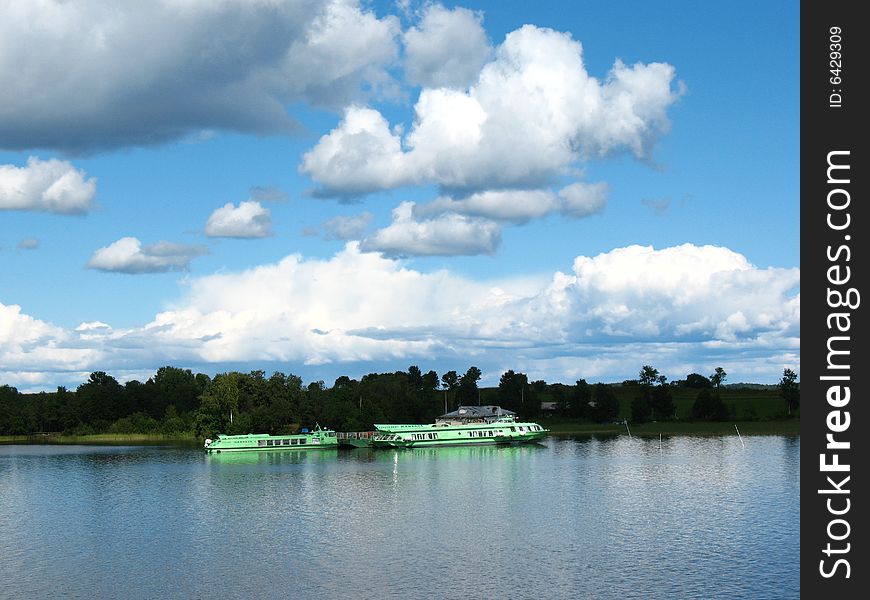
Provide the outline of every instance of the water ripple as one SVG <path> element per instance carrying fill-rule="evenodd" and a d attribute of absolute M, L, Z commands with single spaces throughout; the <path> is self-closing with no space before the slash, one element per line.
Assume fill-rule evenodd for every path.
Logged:
<path fill-rule="evenodd" d="M 536 446 L 264 453 L 210 456 L 192 449 L 164 447 L 0 446 L 0 597 L 62 597 L 189 598 L 258 596 L 301 597 L 355 593 L 367 597 L 464 598 L 795 598 L 799 596 L 799 438 L 751 437 L 744 449 L 736 439 L 679 437 L 653 440 L 622 437 L 551 438 Z"/>

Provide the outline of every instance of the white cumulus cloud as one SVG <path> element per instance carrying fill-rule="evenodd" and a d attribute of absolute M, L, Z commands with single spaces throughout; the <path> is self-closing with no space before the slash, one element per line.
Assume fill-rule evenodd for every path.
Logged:
<path fill-rule="evenodd" d="M 155 244 L 143 246 L 136 237 L 124 237 L 109 245 L 95 251 L 88 263 L 89 268 L 105 271 L 132 274 L 157 273 L 187 269 L 191 260 L 207 252 L 203 246 L 192 246 L 162 241 Z"/>
<path fill-rule="evenodd" d="M 361 251 L 358 243 L 352 242 L 330 259 L 304 259 L 297 255 L 255 269 L 192 279 L 184 299 L 139 331 L 158 347 L 174 348 L 189 360 L 226 361 L 287 360 L 317 363 L 446 355 L 472 356 L 489 347 L 503 348 L 509 357 L 589 356 L 611 346 L 658 347 L 670 345 L 683 361 L 693 353 L 706 354 L 710 345 L 728 344 L 740 352 L 766 355 L 796 351 L 799 333 L 798 269 L 757 269 L 741 255 L 726 248 L 687 244 L 659 250 L 635 245 L 590 257 L 578 256 L 569 272 L 556 272 L 549 278 L 515 278 L 476 281 L 445 271 L 426 273 L 406 268 L 400 261 Z M 638 369 L 638 355 L 624 357 L 632 362 L 628 374 Z"/>
<path fill-rule="evenodd" d="M 379 17 L 355 0 L 331 0 L 324 2 L 276 2 L 269 0 L 152 0 L 125 4 L 122 11 L 110 0 L 0 2 L 0 147 L 8 149 L 48 148 L 81 151 L 160 143 L 206 130 L 229 130 L 262 134 L 288 133 L 298 127 L 288 114 L 288 104 L 299 101 L 334 107 L 375 94 L 395 92 L 388 68 L 398 59 L 400 28 L 396 16 Z"/>
<path fill-rule="evenodd" d="M 364 233 L 373 217 L 371 213 L 366 212 L 357 216 L 336 216 L 326 221 L 323 226 L 326 232 L 326 238 L 333 240 L 352 240 L 359 239 Z"/>
<path fill-rule="evenodd" d="M 52 377 L 57 377 L 57 373 L 79 373 L 93 366 L 95 368 L 104 357 L 104 353 L 99 349 L 77 343 L 75 333 L 23 313 L 19 305 L 6 305 L 0 301 L 0 382 L 15 385 L 19 383 L 52 385 Z"/>
<path fill-rule="evenodd" d="M 271 212 L 256 201 L 250 200 L 241 202 L 237 208 L 231 202 L 213 211 L 206 223 L 205 234 L 210 237 L 251 238 L 260 238 L 269 236 L 271 232 Z"/>
<path fill-rule="evenodd" d="M 798 269 L 758 268 L 740 254 L 721 247 L 686 244 L 662 249 L 634 245 L 593 256 L 577 256 L 571 269 L 548 276 L 475 280 L 443 270 L 427 273 L 407 268 L 402 261 L 361 251 L 358 243 L 352 242 L 327 260 L 291 255 L 278 262 L 243 271 L 189 279 L 184 296 L 144 326 L 118 331 L 99 321 L 83 323 L 74 330 L 63 329 L 24 314 L 18 306 L 0 304 L 0 377 L 9 382 L 51 381 L 52 372 L 80 373 L 92 370 L 139 369 L 177 363 L 221 366 L 226 363 L 259 365 L 273 361 L 298 365 L 344 364 L 342 370 L 379 360 L 388 370 L 408 360 L 475 361 L 482 369 L 519 368 L 543 375 L 550 381 L 569 381 L 577 377 L 618 381 L 634 374 L 642 364 L 651 364 L 675 377 L 721 365 L 729 372 L 775 380 L 784 366 L 799 364 L 800 297 Z"/>
<path fill-rule="evenodd" d="M 321 184 L 320 195 L 356 195 L 407 185 L 434 183 L 444 188 L 472 191 L 537 186 L 565 173 L 579 161 L 623 151 L 647 158 L 655 141 L 671 127 L 666 113 L 681 95 L 681 84 L 674 84 L 675 68 L 664 63 L 626 65 L 618 60 L 602 82 L 588 74 L 583 63 L 581 45 L 567 34 L 527 25 L 509 34 L 468 89 L 423 88 L 416 103 L 414 125 L 406 135 L 392 129 L 380 112 L 361 106 L 349 106 L 341 123 L 304 155 L 300 169 Z"/>
<path fill-rule="evenodd" d="M 89 211 L 96 193 L 96 178 L 88 178 L 84 171 L 75 169 L 69 162 L 56 159 L 43 160 L 30 156 L 25 167 L 17 167 L 13 165 L 0 165 L 0 210 L 15 210 L 49 212 L 63 214 L 81 214 Z"/>
<path fill-rule="evenodd" d="M 578 182 L 565 187 L 555 193 L 549 190 L 491 190 L 475 193 L 463 198 L 455 199 L 447 196 L 439 197 L 434 201 L 414 206 L 414 214 L 419 217 L 430 217 L 446 213 L 454 213 L 485 218 L 505 222 L 520 224 L 552 214 L 561 214 L 571 218 L 582 218 L 600 212 L 606 205 L 610 187 L 606 183 L 587 184 Z"/>
<path fill-rule="evenodd" d="M 450 10 L 438 4 L 427 6 L 419 24 L 404 33 L 405 63 L 406 77 L 410 83 L 432 88 L 443 87 L 465 88 L 476 80 L 480 69 L 489 57 L 492 51 L 482 24 L 482 15 L 461 7 Z"/>
<path fill-rule="evenodd" d="M 429 219 L 418 220 L 414 215 L 414 202 L 403 202 L 393 210 L 393 222 L 387 227 L 379 230 L 362 242 L 361 248 L 365 251 L 380 252 L 387 256 L 436 255 L 443 256 L 489 254 L 494 253 L 501 241 L 501 227 L 493 221 L 471 217 L 454 213 L 445 213 Z"/>

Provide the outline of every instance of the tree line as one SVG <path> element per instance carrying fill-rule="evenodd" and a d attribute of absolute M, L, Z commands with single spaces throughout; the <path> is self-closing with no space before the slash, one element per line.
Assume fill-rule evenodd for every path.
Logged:
<path fill-rule="evenodd" d="M 412 365 L 405 371 L 367 374 L 358 380 L 341 375 L 330 388 L 321 380 L 304 385 L 301 377 L 275 372 L 269 376 L 263 371 L 221 373 L 213 377 L 170 366 L 162 367 L 145 382 L 134 380 L 122 385 L 106 372 L 96 371 L 73 391 L 60 386 L 56 391 L 25 395 L 9 385 L 0 385 L 0 435 L 30 435 L 40 432 L 59 432 L 72 435 L 106 433 L 129 434 L 135 433 L 201 437 L 252 432 L 278 434 L 290 433 L 318 424 L 344 431 L 370 430 L 375 423 L 425 423 L 460 405 L 494 404 L 517 413 L 521 419 L 536 420 L 542 416 L 542 399 L 549 399 L 557 417 L 608 423 L 620 415 L 620 403 L 612 385 L 578 380 L 572 385 L 529 380 L 526 374 L 509 370 L 501 375 L 497 389 L 482 390 L 477 385 L 483 373 L 474 365 L 462 374 L 452 370 L 441 375 Z M 689 417 L 694 420 L 724 420 L 730 416 L 718 393 L 728 374 L 719 366 L 709 378 L 693 372 L 683 380 L 670 382 L 653 367 L 645 364 L 636 380 L 622 382 L 635 392 L 630 406 L 632 422 L 676 419 L 672 390 L 675 386 L 699 389 Z M 779 387 L 790 413 L 799 406 L 799 387 L 796 374 L 786 368 Z"/>
<path fill-rule="evenodd" d="M 676 414 L 672 391 L 672 387 L 685 387 L 699 390 L 690 410 L 689 419 L 696 421 L 723 421 L 734 417 L 722 398 L 719 392 L 727 377 L 726 371 L 721 367 L 717 367 L 709 377 L 696 373 L 689 374 L 686 379 L 669 385 L 666 377 L 650 365 L 644 365 L 639 373 L 638 379 L 623 383 L 635 384 L 638 388 L 638 392 L 631 403 L 631 418 L 633 422 L 643 423 L 652 420 L 672 420 L 676 418 Z M 799 407 L 800 390 L 796 372 L 786 368 L 777 386 L 780 395 L 785 402 L 788 416 Z"/>

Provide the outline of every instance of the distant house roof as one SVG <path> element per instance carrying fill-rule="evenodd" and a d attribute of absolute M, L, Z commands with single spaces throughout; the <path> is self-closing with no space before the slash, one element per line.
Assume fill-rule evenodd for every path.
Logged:
<path fill-rule="evenodd" d="M 478 418 L 482 419 L 491 418 L 502 416 L 513 416 L 517 414 L 511 410 L 504 409 L 499 406 L 489 405 L 485 406 L 461 406 L 456 410 L 445 414 L 440 417 L 442 419 L 474 419 Z"/>

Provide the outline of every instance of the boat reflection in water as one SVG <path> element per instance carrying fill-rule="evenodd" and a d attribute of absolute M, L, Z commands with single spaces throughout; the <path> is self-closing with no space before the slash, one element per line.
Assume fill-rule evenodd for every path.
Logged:
<path fill-rule="evenodd" d="M 206 455 L 207 462 L 218 465 L 273 465 L 307 463 L 316 463 L 333 461 L 339 453 L 337 447 L 330 447 L 313 452 L 309 450 L 284 450 L 280 452 L 230 452 L 210 453 Z"/>

